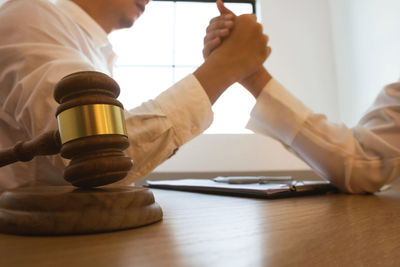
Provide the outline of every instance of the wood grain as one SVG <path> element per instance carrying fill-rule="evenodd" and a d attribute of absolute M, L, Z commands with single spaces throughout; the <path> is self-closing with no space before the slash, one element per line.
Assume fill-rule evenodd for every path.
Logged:
<path fill-rule="evenodd" d="M 162 212 L 158 204 L 154 202 L 154 197 L 151 191 L 144 188 L 125 186 L 83 190 L 68 186 L 28 187 L 7 191 L 0 196 L 0 231 L 6 233 L 28 235 L 55 235 L 91 233 L 113 231 L 146 225 L 161 220 Z"/>
<path fill-rule="evenodd" d="M 130 145 L 126 133 L 122 134 L 113 132 L 105 134 L 101 133 L 89 134 L 78 135 L 64 142 L 62 136 L 63 128 L 69 129 L 80 126 L 87 130 L 97 129 L 99 120 L 92 120 L 83 125 L 78 124 L 79 119 L 72 117 L 65 125 L 59 122 L 60 129 L 47 132 L 31 140 L 18 142 L 15 146 L 0 150 L 0 167 L 19 161 L 29 161 L 39 155 L 51 155 L 61 152 L 61 156 L 70 160 L 64 172 L 64 179 L 73 185 L 82 188 L 91 188 L 110 184 L 119 181 L 125 177 L 133 165 L 132 160 L 123 151 Z M 120 92 L 119 85 L 110 77 L 104 73 L 92 71 L 83 71 L 70 74 L 61 79 L 55 86 L 54 97 L 59 104 L 55 115 L 57 116 L 64 111 L 76 107 L 94 104 L 108 104 L 123 109 L 123 105 L 116 99 Z M 110 123 L 102 126 L 106 128 L 112 128 Z M 121 120 L 119 125 L 125 123 L 123 118 L 117 117 Z M 103 113 L 99 112 L 98 117 L 105 117 Z M 117 121 L 115 117 L 111 117 L 113 123 Z"/>
<path fill-rule="evenodd" d="M 58 130 L 54 130 L 45 133 L 31 140 L 25 141 L 20 141 L 14 146 L 0 151 L 0 167 L 2 167 L 15 162 L 20 161 L 26 162 L 32 160 L 35 156 L 42 155 L 51 155 L 59 153 L 61 147 L 61 143 Z"/>
<path fill-rule="evenodd" d="M 106 185 L 119 181 L 125 177 L 133 165 L 132 161 L 123 151 L 130 145 L 127 136 L 115 134 L 107 134 L 105 135 L 93 135 L 81 137 L 70 141 L 62 145 L 60 153 L 63 157 L 71 160 L 64 172 L 64 179 L 75 186 L 83 188 L 88 188 Z M 60 80 L 56 85 L 54 91 L 54 98 L 60 104 L 57 109 L 56 116 L 64 111 L 74 107 L 93 104 L 107 104 L 117 106 L 123 109 L 123 105 L 116 99 L 120 92 L 119 85 L 110 77 L 104 73 L 92 71 L 83 71 L 71 74 Z M 97 125 L 85 125 L 85 127 L 93 127 Z M 61 133 L 63 129 L 59 129 Z"/>
<path fill-rule="evenodd" d="M 391 190 L 371 195 L 357 195 L 337 194 L 273 200 L 262 200 L 171 191 L 153 190 L 157 202 L 163 207 L 164 217 L 161 222 L 146 227 L 111 233 L 77 236 L 49 237 L 26 237 L 7 235 L 0 235 L 0 266 L 75 266 L 212 266 L 396 266 L 400 266 L 400 187 L 397 183 Z"/>

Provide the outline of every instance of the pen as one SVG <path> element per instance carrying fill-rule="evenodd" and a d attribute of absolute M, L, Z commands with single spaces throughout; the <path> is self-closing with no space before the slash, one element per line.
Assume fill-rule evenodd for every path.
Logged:
<path fill-rule="evenodd" d="M 217 177 L 213 179 L 213 181 L 221 183 L 238 184 L 248 184 L 257 183 L 261 184 L 272 183 L 284 183 L 284 184 L 288 183 L 292 181 L 292 177 L 290 176 L 233 176 L 229 177 Z"/>

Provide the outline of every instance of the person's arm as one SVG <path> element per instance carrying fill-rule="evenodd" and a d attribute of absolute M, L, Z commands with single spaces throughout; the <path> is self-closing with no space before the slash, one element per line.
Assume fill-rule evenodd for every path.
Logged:
<path fill-rule="evenodd" d="M 275 80 L 271 80 L 266 86 L 258 98 L 255 106 L 251 114 L 251 118 L 247 127 L 257 133 L 271 136 L 281 141 L 312 167 L 320 176 L 329 180 L 343 191 L 352 193 L 373 192 L 378 190 L 384 185 L 399 177 L 400 173 L 400 89 L 400 83 L 395 83 L 387 86 L 381 93 L 374 104 L 356 127 L 350 129 L 343 124 L 336 124 L 328 121 L 324 115 L 314 113 L 309 109 Z"/>
<path fill-rule="evenodd" d="M 0 96 L 0 138 L 1 146 L 8 147 L 20 140 L 29 140 L 47 131 L 58 128 L 55 113 L 58 105 L 53 98 L 54 85 L 63 77 L 76 71 L 91 70 L 107 72 L 97 67 L 98 61 L 93 61 L 86 57 L 84 53 L 92 49 L 85 38 L 91 39 L 67 18 L 59 14 L 50 3 L 40 1 L 40 5 L 29 1 L 13 1 L 0 13 L 0 33 L 9 38 L 3 38 L 0 42 L 0 57 L 3 63 L 0 67 L 0 83 L 2 90 Z M 179 147 L 204 131 L 212 121 L 211 103 L 232 83 L 263 62 L 266 38 L 261 34 L 261 29 L 252 16 L 244 16 L 238 20 L 237 34 L 232 34 L 232 39 L 208 60 L 193 74 L 188 76 L 155 98 L 126 113 L 126 119 L 130 145 L 126 152 L 134 161 L 134 166 L 128 177 L 120 182 L 128 184 L 144 176 L 175 153 Z M 31 162 L 13 164 L 0 170 L 0 187 L 9 188 L 32 184 L 67 184 L 62 178 L 65 162 L 58 156 L 35 157 Z M 22 23 L 20 17 L 26 18 Z M 83 38 L 80 43 L 78 36 Z M 224 75 L 217 74 L 220 70 Z M 242 56 L 238 51 L 244 52 Z"/>
<path fill-rule="evenodd" d="M 206 33 L 204 40 L 203 57 L 206 59 L 211 55 L 214 50 L 221 46 L 225 39 L 229 37 L 236 23 L 236 15 L 230 10 L 226 8 L 222 0 L 217 0 L 217 6 L 220 13 L 220 16 L 213 18 L 210 22 L 207 28 Z M 262 64 L 260 65 L 252 71 L 249 70 L 248 75 L 244 76 L 237 81 L 242 84 L 256 99 L 265 85 L 272 77 Z M 267 59 L 271 53 L 271 47 L 267 46 L 266 49 L 267 55 Z M 269 36 L 265 35 L 267 39 L 268 43 L 268 37 Z"/>
<path fill-rule="evenodd" d="M 132 182 L 147 174 L 161 163 L 170 157 L 184 144 L 203 132 L 211 124 L 213 116 L 211 106 L 227 87 L 246 76 L 260 66 L 266 57 L 266 38 L 262 33 L 261 26 L 256 23 L 253 15 L 237 17 L 236 26 L 229 39 L 194 72 L 155 98 L 130 111 L 127 115 L 127 125 L 131 145 L 127 151 L 134 161 L 134 166 L 128 177 L 120 183 L 127 183 Z"/>
<path fill-rule="evenodd" d="M 273 80 L 265 68 L 260 68 L 241 82 L 257 100 L 249 121 L 248 128 L 258 133 L 271 136 L 283 143 L 310 165 L 321 176 L 330 180 L 343 191 L 355 193 L 368 192 L 374 192 L 400 175 L 400 117 L 399 112 L 400 100 L 398 83 L 390 85 L 383 90 L 376 102 L 355 128 L 349 129 L 345 125 L 330 123 L 324 115 L 314 113 L 299 100 L 292 95 L 275 80 Z M 221 8 L 221 1 L 219 0 L 219 8 L 222 14 L 210 22 L 205 40 L 204 57 L 212 54 L 213 50 L 221 44 L 233 27 L 234 21 L 230 16 L 226 16 L 226 8 Z"/>
<path fill-rule="evenodd" d="M 193 73 L 202 85 L 213 104 L 217 98 L 231 85 L 235 82 L 242 80 L 261 67 L 268 55 L 268 51 L 267 44 L 268 40 L 267 36 L 262 33 L 262 26 L 256 22 L 256 17 L 253 15 L 243 15 L 235 18 L 235 25 L 230 34 L 219 47 L 214 49 L 212 54 L 208 56 L 206 61 Z"/>

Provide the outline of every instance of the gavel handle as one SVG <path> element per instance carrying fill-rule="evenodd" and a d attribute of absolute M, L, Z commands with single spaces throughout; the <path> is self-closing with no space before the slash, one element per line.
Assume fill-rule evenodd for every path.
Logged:
<path fill-rule="evenodd" d="M 26 162 L 32 160 L 35 156 L 42 155 L 51 155 L 59 153 L 61 148 L 61 143 L 59 134 L 58 130 L 47 132 L 37 137 L 32 140 L 26 141 L 20 141 L 13 147 L 0 151 L 0 167 L 2 167 L 15 162 L 20 161 Z"/>

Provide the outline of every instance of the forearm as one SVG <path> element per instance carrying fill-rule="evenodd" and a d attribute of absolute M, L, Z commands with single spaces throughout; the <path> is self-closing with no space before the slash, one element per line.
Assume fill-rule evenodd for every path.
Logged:
<path fill-rule="evenodd" d="M 215 48 L 212 53 L 208 56 L 206 60 L 194 73 L 194 74 L 201 84 L 209 98 L 211 103 L 214 103 L 219 96 L 231 85 L 235 82 L 241 81 L 262 66 L 268 54 L 267 44 L 268 38 L 263 34 L 261 25 L 256 22 L 256 17 L 252 15 L 243 15 L 235 18 L 235 26 L 230 34 L 219 47 Z"/>
<path fill-rule="evenodd" d="M 224 91 L 231 85 L 238 80 L 240 70 L 236 70 L 227 65 L 223 62 L 218 62 L 218 60 L 208 60 L 202 65 L 193 73 L 199 81 L 202 86 L 209 97 L 211 103 L 213 104 Z M 240 80 L 240 84 L 244 86 L 256 99 L 260 93 L 265 86 L 272 78 L 270 74 L 265 68 L 264 66 L 260 66 L 256 71 L 244 79 Z"/>
<path fill-rule="evenodd" d="M 266 70 L 264 66 L 260 66 L 257 70 L 257 71 L 247 77 L 241 81 L 240 80 L 240 84 L 243 86 L 256 98 L 258 97 L 262 90 L 266 85 L 272 78 L 272 77 L 268 71 Z"/>
<path fill-rule="evenodd" d="M 233 70 L 226 67 L 226 63 L 222 61 L 210 59 L 205 62 L 193 73 L 202 86 L 204 90 L 208 96 L 212 105 L 226 89 L 237 80 L 237 78 Z"/>
<path fill-rule="evenodd" d="M 323 177 L 328 179 L 342 190 L 353 193 L 370 192 L 377 191 L 382 185 L 391 181 L 399 175 L 400 163 L 400 150 L 397 143 L 398 138 L 396 134 L 396 122 L 397 118 L 392 116 L 396 107 L 391 104 L 396 94 L 392 93 L 385 96 L 381 93 L 380 102 L 375 107 L 361 122 L 359 126 L 352 130 L 343 125 L 329 122 L 325 116 L 313 113 L 300 101 L 288 92 L 273 79 L 261 93 L 253 110 L 248 127 L 252 130 L 259 133 L 269 135 L 279 140 L 292 149 L 319 174 Z M 391 118 L 391 121 L 377 119 L 382 117 Z"/>
<path fill-rule="evenodd" d="M 291 148 L 317 172 L 322 177 L 326 178 L 343 191 L 353 193 L 376 192 L 384 185 L 390 182 L 399 175 L 400 161 L 400 156 L 399 151 L 380 137 L 372 133 L 370 129 L 363 127 L 358 127 L 352 130 L 343 125 L 331 123 L 324 117 L 319 115 L 312 115 L 306 122 L 293 141 Z"/>
<path fill-rule="evenodd" d="M 202 87 L 193 75 L 189 75 L 170 88 L 166 90 L 153 100 L 148 101 L 126 113 L 126 121 L 130 145 L 126 152 L 133 160 L 134 164 L 133 168 L 127 177 L 123 179 L 120 183 L 129 184 L 139 179 L 149 173 L 160 164 L 172 156 L 181 146 L 200 134 L 209 127 L 213 119 L 213 115 L 210 102 Z"/>

